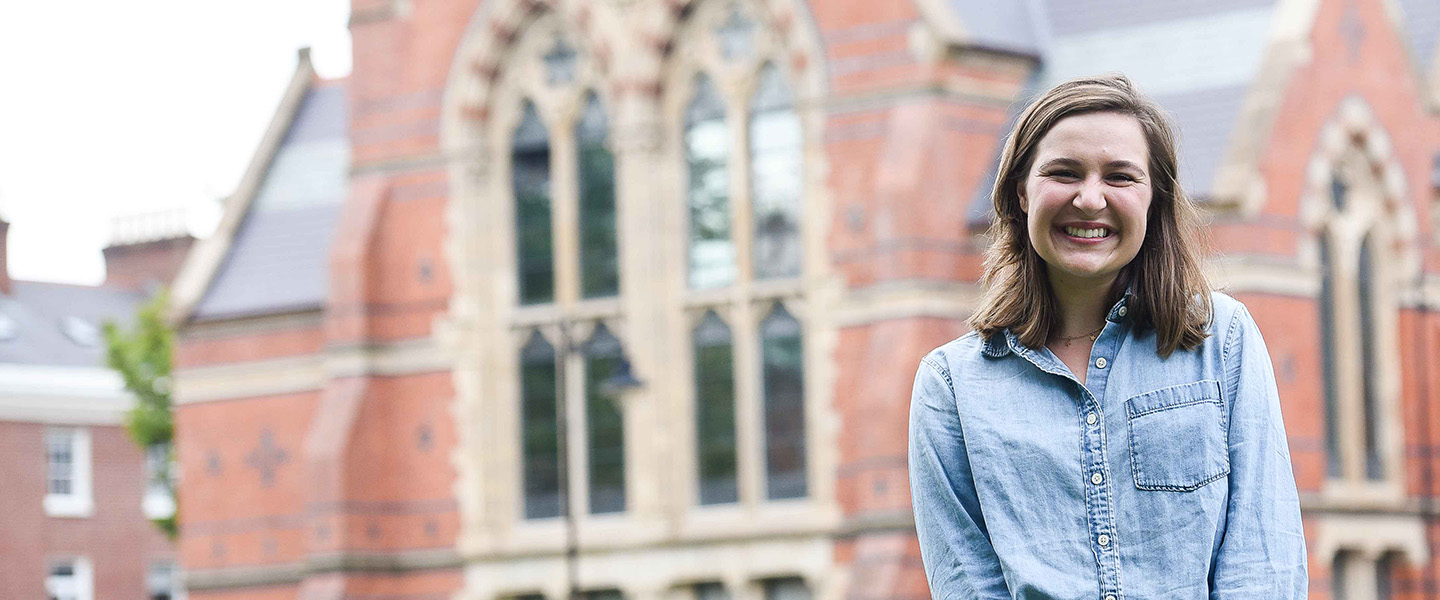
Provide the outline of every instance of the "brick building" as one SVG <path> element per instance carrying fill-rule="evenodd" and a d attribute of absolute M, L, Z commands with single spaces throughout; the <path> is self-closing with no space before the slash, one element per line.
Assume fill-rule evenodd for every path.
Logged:
<path fill-rule="evenodd" d="M 192 241 L 179 214 L 159 213 L 118 219 L 113 240 L 105 250 L 107 277 L 104 285 L 97 287 L 10 280 L 3 267 L 9 225 L 0 220 L 0 483 L 0 532 L 0 597 L 93 600 L 108 598 L 142 598 L 170 600 L 181 596 L 174 547 L 150 520 L 172 516 L 176 508 L 157 461 L 168 460 L 168 448 L 139 449 L 122 427 L 123 417 L 134 401 L 118 374 L 106 367 L 101 326 L 108 319 L 128 328 L 138 307 L 160 283 L 170 280 Z"/>
<path fill-rule="evenodd" d="M 910 513 L 905 460 L 909 388 L 921 355 L 960 334 L 977 298 L 990 179 L 1006 125 L 1034 93 L 1073 75 L 1122 70 L 1172 112 L 1182 135 L 1182 182 L 1210 213 L 1214 281 L 1249 305 L 1272 351 L 1306 520 L 1314 598 L 1432 598 L 1440 596 L 1434 443 L 1440 363 L 1440 269 L 1435 211 L 1440 180 L 1440 4 L 1419 0 L 1239 0 L 1213 3 L 750 0 L 355 0 L 352 5 L 353 73 L 346 81 L 317 81 L 303 54 L 293 83 L 215 237 L 196 245 L 176 286 L 178 450 L 184 474 L 181 553 L 192 598 L 563 598 L 571 580 L 591 598 L 919 598 L 927 595 Z M 603 386 L 628 363 L 644 386 L 615 394 Z"/>

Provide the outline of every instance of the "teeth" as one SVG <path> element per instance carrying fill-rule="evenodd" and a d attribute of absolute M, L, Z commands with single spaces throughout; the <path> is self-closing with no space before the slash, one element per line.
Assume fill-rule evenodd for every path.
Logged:
<path fill-rule="evenodd" d="M 1100 228 L 1090 229 L 1081 229 L 1067 226 L 1064 229 L 1066 233 L 1072 236 L 1084 238 L 1099 238 L 1108 237 L 1110 233 L 1107 229 Z"/>

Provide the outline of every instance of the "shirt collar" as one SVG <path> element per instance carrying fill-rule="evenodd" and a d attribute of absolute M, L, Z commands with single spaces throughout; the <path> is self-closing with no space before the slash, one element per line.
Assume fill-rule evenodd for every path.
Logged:
<path fill-rule="evenodd" d="M 1020 341 L 1010 328 L 1006 328 L 985 339 L 982 348 L 982 353 L 987 357 L 997 358 L 1012 352 L 1022 354 L 1029 351 Z M 1123 320 L 1128 312 L 1127 306 L 1133 295 L 1133 283 L 1127 285 L 1125 293 L 1112 307 L 1107 316 L 1107 321 L 1119 323 Z"/>

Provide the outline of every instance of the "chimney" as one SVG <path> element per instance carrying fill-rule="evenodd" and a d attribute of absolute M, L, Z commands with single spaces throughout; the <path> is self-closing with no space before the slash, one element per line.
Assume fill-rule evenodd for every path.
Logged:
<path fill-rule="evenodd" d="M 11 280 L 8 271 L 8 256 L 7 252 L 9 223 L 0 217 L 0 295 L 7 295 L 11 293 Z"/>
<path fill-rule="evenodd" d="M 123 216 L 113 219 L 111 240 L 103 250 L 106 269 L 105 287 L 151 292 L 157 287 L 170 285 L 177 274 L 195 238 L 189 234 L 184 209 L 174 209 L 165 211 Z"/>

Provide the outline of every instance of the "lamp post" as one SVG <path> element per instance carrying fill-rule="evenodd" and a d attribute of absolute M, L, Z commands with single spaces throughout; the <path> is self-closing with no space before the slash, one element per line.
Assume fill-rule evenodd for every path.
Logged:
<path fill-rule="evenodd" d="M 571 501 L 569 476 L 570 470 L 568 389 L 567 364 L 572 354 L 586 355 L 587 347 L 574 344 L 569 329 L 569 321 L 561 320 L 558 324 L 560 343 L 556 370 L 558 451 L 559 455 L 558 483 L 561 493 L 561 502 L 565 523 L 566 541 L 565 560 L 567 588 L 566 600 L 579 600 L 578 571 L 578 530 Z M 600 386 L 600 394 L 613 400 L 643 387 L 644 383 L 633 375 L 630 363 L 622 349 L 616 370 Z"/>

